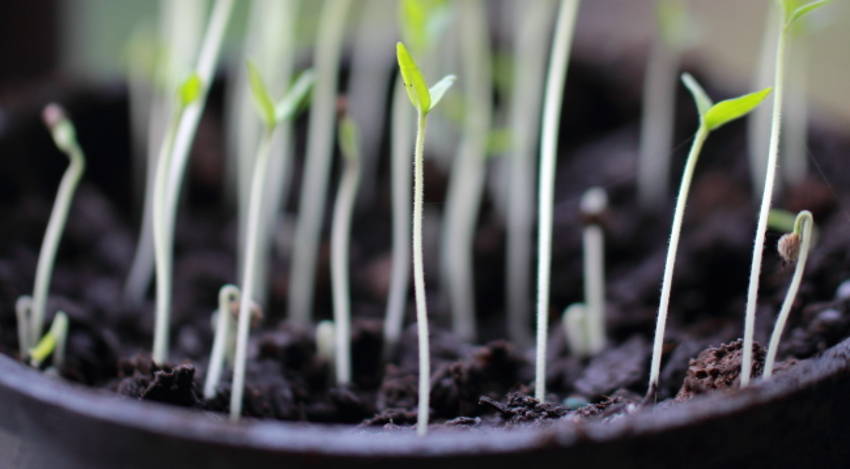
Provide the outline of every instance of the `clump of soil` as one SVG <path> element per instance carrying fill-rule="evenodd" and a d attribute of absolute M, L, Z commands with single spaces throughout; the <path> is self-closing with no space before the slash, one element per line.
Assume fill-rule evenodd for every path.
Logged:
<path fill-rule="evenodd" d="M 739 387 L 743 347 L 743 341 L 739 339 L 734 341 L 704 350 L 694 359 L 690 359 L 688 370 L 681 388 L 676 396 L 676 400 L 686 400 L 698 395 L 713 391 L 734 389 Z M 752 376 L 756 377 L 761 375 L 763 369 L 766 351 L 759 343 L 753 343 L 752 351 L 753 355 Z"/>

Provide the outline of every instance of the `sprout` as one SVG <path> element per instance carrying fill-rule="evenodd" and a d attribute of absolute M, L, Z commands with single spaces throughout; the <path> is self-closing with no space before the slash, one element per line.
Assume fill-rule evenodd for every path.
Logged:
<path fill-rule="evenodd" d="M 317 324 L 315 332 L 315 340 L 317 351 L 317 357 L 323 362 L 330 362 L 334 359 L 335 349 L 334 343 L 336 336 L 334 321 L 322 320 Z"/>
<path fill-rule="evenodd" d="M 786 323 L 801 283 L 812 241 L 814 220 L 810 211 L 801 211 L 797 216 L 793 231 L 781 237 L 778 244 L 778 250 L 782 258 L 787 262 L 792 262 L 796 263 L 793 275 L 774 327 L 769 343 L 764 366 L 763 378 L 771 377 L 780 340 Z"/>
<path fill-rule="evenodd" d="M 702 147 L 710 132 L 728 123 L 745 115 L 759 105 L 770 92 L 770 88 L 719 102 L 715 104 L 691 75 L 684 73 L 681 80 L 692 94 L 698 111 L 700 124 L 693 141 L 684 169 L 676 202 L 662 283 L 653 347 L 648 390 L 648 395 L 654 395 L 657 390 L 664 334 L 669 304 L 676 257 L 689 190 Z"/>
<path fill-rule="evenodd" d="M 243 297 L 240 302 L 232 391 L 231 390 L 230 419 L 238 419 L 241 414 L 249 333 L 251 301 L 247 297 L 247 292 L 254 291 L 256 269 L 254 265 L 259 255 L 259 230 L 263 198 L 265 193 L 266 175 L 268 171 L 270 147 L 279 123 L 292 119 L 298 113 L 301 104 L 313 85 L 314 77 L 311 71 L 303 72 L 282 100 L 275 104 L 269 94 L 260 74 L 249 61 L 249 83 L 257 110 L 266 128 L 259 146 L 255 162 L 247 223 L 245 245 L 245 262 L 243 266 L 241 290 Z"/>
<path fill-rule="evenodd" d="M 42 117 L 51 134 L 56 147 L 68 156 L 70 163 L 61 180 L 41 246 L 36 272 L 32 301 L 32 309 L 29 323 L 30 333 L 28 344 L 33 344 L 39 340 L 42 334 L 46 305 L 57 252 L 62 234 L 67 220 L 74 194 L 85 169 L 85 156 L 77 141 L 75 127 L 59 104 L 50 104 L 44 108 Z"/>
<path fill-rule="evenodd" d="M 566 308 L 562 315 L 562 324 L 564 331 L 567 344 L 572 354 L 580 357 L 584 357 L 592 354 L 590 347 L 590 341 L 587 335 L 588 325 L 587 311 L 584 304 L 580 303 L 573 303 Z"/>
<path fill-rule="evenodd" d="M 558 137 L 563 91 L 575 24 L 579 5 L 579 0 L 562 0 L 558 16 L 550 55 L 546 86 L 540 145 L 540 153 L 538 215 L 539 220 L 538 237 L 537 292 L 537 324 L 535 380 L 535 397 L 540 401 L 545 401 L 545 376 L 546 344 L 548 332 L 548 313 L 550 282 L 552 230 L 552 217 L 554 198 L 554 183 Z"/>
<path fill-rule="evenodd" d="M 233 325 L 232 316 L 238 313 L 240 294 L 238 287 L 231 285 L 225 285 L 219 290 L 218 301 L 218 307 L 215 317 L 214 325 L 215 333 L 211 354 L 204 386 L 204 399 L 211 399 L 215 396 L 215 392 L 218 385 L 233 332 Z"/>
<path fill-rule="evenodd" d="M 30 323 L 32 315 L 32 297 L 27 295 L 22 295 L 17 300 L 15 306 L 19 347 L 19 355 L 21 358 L 25 357 L 32 345 L 31 339 L 31 328 Z"/>
<path fill-rule="evenodd" d="M 416 304 L 419 350 L 419 395 L 417 429 L 418 435 L 424 435 L 427 431 L 429 412 L 430 370 L 428 324 L 423 263 L 422 240 L 422 221 L 424 198 L 424 147 L 428 113 L 438 104 L 455 80 L 453 75 L 446 76 L 429 89 L 425 80 L 403 43 L 398 42 L 396 47 L 398 64 L 407 94 L 417 113 L 417 133 L 414 154 L 414 191 L 412 224 L 413 248 L 414 287 Z"/>
<path fill-rule="evenodd" d="M 607 208 L 607 194 L 603 188 L 595 187 L 586 191 L 582 197 L 580 207 L 585 223 L 583 238 L 584 264 L 584 293 L 586 305 L 586 333 L 587 341 L 586 346 L 589 354 L 596 354 L 603 350 L 606 344 L 605 331 L 605 280 L 604 257 L 604 237 L 603 230 L 600 224 L 600 217 Z"/>
<path fill-rule="evenodd" d="M 64 363 L 68 329 L 68 317 L 64 312 L 58 311 L 54 318 L 50 329 L 29 352 L 30 362 L 31 366 L 39 368 L 46 358 L 52 354 L 53 358 L 53 366 L 56 370 L 60 370 Z"/>
<path fill-rule="evenodd" d="M 751 377 L 752 363 L 752 351 L 759 282 L 767 224 L 773 192 L 777 164 L 783 93 L 786 34 L 790 27 L 807 13 L 827 3 L 825 0 L 810 3 L 800 6 L 796 0 L 781 0 L 780 25 L 776 50 L 773 104 L 769 148 L 764 186 L 755 237 L 747 294 L 744 331 L 741 376 L 741 386 L 747 386 Z"/>
<path fill-rule="evenodd" d="M 210 20 L 204 36 L 195 71 L 180 87 L 178 100 L 180 104 L 169 123 L 162 141 L 157 162 L 153 208 L 153 229 L 156 275 L 156 312 L 153 357 L 154 362 L 161 365 L 168 359 L 173 251 L 173 237 L 179 193 L 188 160 L 190 147 L 201 116 L 226 27 L 234 4 L 234 0 L 217 0 L 210 16 Z"/>
<path fill-rule="evenodd" d="M 309 130 L 301 195 L 299 203 L 290 279 L 288 310 L 290 320 L 296 324 L 305 325 L 311 320 L 317 255 L 321 234 L 321 228 L 326 202 L 327 190 L 333 147 L 334 120 L 339 67 L 343 36 L 351 0 L 328 0 L 323 6 L 314 58 L 317 80 L 309 121 Z"/>
<path fill-rule="evenodd" d="M 358 128 L 353 120 L 346 116 L 339 123 L 339 144 L 345 159 L 344 170 L 334 206 L 331 246 L 331 267 L 336 345 L 335 349 L 336 361 L 336 377 L 338 385 L 347 385 L 351 379 L 350 306 L 349 265 L 349 249 L 352 213 L 360 178 L 360 164 Z"/>
<path fill-rule="evenodd" d="M 461 340 L 474 341 L 476 336 L 475 289 L 473 267 L 473 242 L 484 186 L 486 170 L 486 161 L 492 116 L 492 53 L 490 49 L 486 13 L 481 0 L 468 0 L 460 3 L 462 26 L 460 44 L 462 57 L 464 84 L 464 136 L 452 166 L 445 206 L 445 220 L 442 227 L 442 250 L 440 262 L 442 286 L 447 291 L 452 317 L 452 330 Z"/>

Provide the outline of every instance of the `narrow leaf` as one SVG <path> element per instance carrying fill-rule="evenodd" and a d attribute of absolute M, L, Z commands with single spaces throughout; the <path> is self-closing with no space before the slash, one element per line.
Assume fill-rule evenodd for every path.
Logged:
<path fill-rule="evenodd" d="M 273 102 L 264 83 L 260 73 L 253 63 L 249 61 L 247 65 L 249 82 L 252 93 L 253 101 L 262 119 L 269 128 L 273 128 L 276 124 L 275 111 Z"/>
<path fill-rule="evenodd" d="M 304 108 L 303 104 L 307 99 L 315 82 L 315 75 L 311 68 L 301 73 L 284 97 L 277 105 L 275 110 L 275 114 L 277 122 L 281 122 L 295 117 Z"/>
<path fill-rule="evenodd" d="M 338 134 L 339 144 L 344 157 L 351 162 L 355 162 L 358 160 L 359 136 L 359 130 L 354 120 L 350 117 L 346 115 L 340 120 Z"/>
<path fill-rule="evenodd" d="M 800 19 L 812 11 L 828 3 L 830 0 L 819 0 L 799 7 L 794 10 L 787 17 L 786 24 L 786 28 L 792 25 Z"/>
<path fill-rule="evenodd" d="M 431 107 L 431 98 L 429 89 L 418 67 L 406 48 L 403 43 L 397 42 L 397 58 L 404 85 L 411 103 L 422 113 L 427 113 Z"/>
<path fill-rule="evenodd" d="M 771 209 L 769 213 L 767 223 L 769 228 L 777 231 L 785 233 L 793 231 L 795 222 L 796 215 L 790 211 L 779 209 Z"/>
<path fill-rule="evenodd" d="M 185 107 L 196 101 L 200 96 L 202 91 L 203 85 L 201 78 L 196 74 L 192 74 L 179 86 L 178 91 L 181 106 Z"/>
<path fill-rule="evenodd" d="M 433 109 L 440 101 L 448 90 L 454 83 L 456 79 L 456 75 L 447 75 L 435 84 L 429 89 L 430 103 L 430 109 Z"/>
<path fill-rule="evenodd" d="M 713 103 L 699 83 L 688 73 L 683 73 L 681 77 L 684 84 L 691 93 L 696 104 L 697 109 L 701 119 L 702 119 L 711 107 L 712 107 Z"/>
<path fill-rule="evenodd" d="M 769 87 L 762 90 L 719 102 L 711 107 L 705 115 L 704 123 L 710 130 L 714 130 L 730 122 L 747 114 L 759 105 L 773 89 Z"/>

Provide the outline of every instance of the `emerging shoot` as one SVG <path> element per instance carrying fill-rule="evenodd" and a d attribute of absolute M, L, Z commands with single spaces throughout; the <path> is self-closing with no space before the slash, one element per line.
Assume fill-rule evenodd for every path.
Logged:
<path fill-rule="evenodd" d="M 346 116 L 339 123 L 339 144 L 345 160 L 344 170 L 336 198 L 333 215 L 331 245 L 331 265 L 335 331 L 336 342 L 335 351 L 335 364 L 337 385 L 347 385 L 351 380 L 350 304 L 349 267 L 349 251 L 352 214 L 360 177 L 360 164 L 358 128 L 353 120 Z"/>
<path fill-rule="evenodd" d="M 801 283 L 808 256 L 812 243 L 814 222 L 812 214 L 808 211 L 801 211 L 797 216 L 793 231 L 781 237 L 778 244 L 778 250 L 780 255 L 786 262 L 795 263 L 795 269 L 787 292 L 783 302 L 771 336 L 767 352 L 763 374 L 763 378 L 769 378 L 772 374 L 780 340 L 786 323 Z"/>
<path fill-rule="evenodd" d="M 535 396 L 540 402 L 545 400 L 546 371 L 545 366 L 548 328 L 553 206 L 557 148 L 563 92 L 573 35 L 580 0 L 561 0 L 550 56 L 545 93 L 540 148 L 538 215 L 539 222 L 538 233 L 537 296 L 536 312 L 537 320 L 536 336 Z"/>
<path fill-rule="evenodd" d="M 771 91 L 770 88 L 719 102 L 715 104 L 691 75 L 686 73 L 682 75 L 682 80 L 693 96 L 698 111 L 700 123 L 686 161 L 676 202 L 662 283 L 653 347 L 648 390 L 648 395 L 654 396 L 657 389 L 660 370 L 662 349 L 676 257 L 689 190 L 702 147 L 710 132 L 726 124 L 747 114 L 759 105 Z"/>
<path fill-rule="evenodd" d="M 446 76 L 429 89 L 425 80 L 403 43 L 398 42 L 396 47 L 398 64 L 408 96 L 417 113 L 417 133 L 414 154 L 414 191 L 412 224 L 413 248 L 414 285 L 417 315 L 417 326 L 419 349 L 419 395 L 417 425 L 417 434 L 422 435 L 427 433 L 429 412 L 430 369 L 428 322 L 423 261 L 422 236 L 422 225 L 424 198 L 424 147 L 428 113 L 435 107 L 455 81 L 454 75 Z"/>
<path fill-rule="evenodd" d="M 825 0 L 800 5 L 798 0 L 777 0 L 781 2 L 779 28 L 775 62 L 773 103 L 770 138 L 762 198 L 755 236 L 746 305 L 741 370 L 741 387 L 748 386 L 752 371 L 752 351 L 759 283 L 768 218 L 773 195 L 774 184 L 777 167 L 784 86 L 784 68 L 787 33 L 794 23 L 813 10 L 827 3 Z"/>
<path fill-rule="evenodd" d="M 329 320 L 322 320 L 317 324 L 315 332 L 315 340 L 317 352 L 317 356 L 322 362 L 329 363 L 334 359 L 334 344 L 336 336 L 334 322 Z"/>
<path fill-rule="evenodd" d="M 40 367 L 47 357 L 52 354 L 53 360 L 53 366 L 58 372 L 64 363 L 68 329 L 68 316 L 63 312 L 59 311 L 55 316 L 50 329 L 33 348 L 29 350 L 30 364 L 36 368 Z"/>
<path fill-rule="evenodd" d="M 589 345 L 590 340 L 587 335 L 588 325 L 587 311 L 584 304 L 578 303 L 573 303 L 564 310 L 562 317 L 562 325 L 564 329 L 566 342 L 571 353 L 579 357 L 585 357 L 592 354 Z"/>
<path fill-rule="evenodd" d="M 63 109 L 58 104 L 50 104 L 44 108 L 42 117 L 53 138 L 56 147 L 68 156 L 70 163 L 62 178 L 42 243 L 38 261 L 32 298 L 32 310 L 29 323 L 31 332 L 27 344 L 34 344 L 41 338 L 46 305 L 59 242 L 67 220 L 74 194 L 85 169 L 85 156 L 77 141 L 75 128 Z"/>
<path fill-rule="evenodd" d="M 218 307 L 215 317 L 215 335 L 203 391 L 205 399 L 212 399 L 215 395 L 216 388 L 219 382 L 233 332 L 233 316 L 238 313 L 240 294 L 238 287 L 231 285 L 225 285 L 219 290 L 218 301 Z"/>
<path fill-rule="evenodd" d="M 19 356 L 22 358 L 26 356 L 32 345 L 31 339 L 31 328 L 30 323 L 32 315 L 32 297 L 27 295 L 22 295 L 17 300 L 15 306 L 19 348 Z"/>
<path fill-rule="evenodd" d="M 600 218 L 607 208 L 608 199 L 605 190 L 599 187 L 594 187 L 585 192 L 581 200 L 580 207 L 585 225 L 583 235 L 584 269 L 584 292 L 586 308 L 586 326 L 587 350 L 589 354 L 596 354 L 602 351 L 606 345 L 605 330 L 605 301 L 604 236 Z"/>
<path fill-rule="evenodd" d="M 266 178 L 269 166 L 269 152 L 278 124 L 293 118 L 297 114 L 301 103 L 312 87 L 314 79 L 311 71 L 304 72 L 293 85 L 284 98 L 276 104 L 272 100 L 259 73 L 253 65 L 249 62 L 249 83 L 257 110 L 266 128 L 259 146 L 253 172 L 244 252 L 246 261 L 243 266 L 241 291 L 243 295 L 239 307 L 236 349 L 230 407 L 230 416 L 232 420 L 238 419 L 241 414 L 249 334 L 251 300 L 246 297 L 246 292 L 254 291 L 256 269 L 254 264 L 259 256 L 259 231 Z"/>

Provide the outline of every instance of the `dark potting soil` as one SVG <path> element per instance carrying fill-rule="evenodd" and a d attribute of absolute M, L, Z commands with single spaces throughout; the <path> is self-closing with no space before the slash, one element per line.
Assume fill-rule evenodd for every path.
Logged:
<path fill-rule="evenodd" d="M 462 343 L 445 329 L 450 319 L 440 296 L 436 264 L 426 264 L 432 325 L 431 415 L 434 425 L 460 427 L 528 425 L 549 421 L 614 418 L 655 401 L 645 399 L 651 343 L 673 200 L 655 214 L 641 213 L 634 203 L 639 93 L 625 76 L 619 81 L 604 70 L 577 64 L 570 72 L 557 180 L 546 403 L 532 399 L 533 351 L 530 345 L 505 341 L 504 280 L 504 228 L 499 208 L 486 201 L 475 240 L 476 299 L 481 340 L 477 344 Z M 132 202 L 125 100 L 122 89 L 61 95 L 39 94 L 37 105 L 57 97 L 68 105 L 87 153 L 89 170 L 73 204 L 53 276 L 49 312 L 64 310 L 71 318 L 66 364 L 60 372 L 65 379 L 139 399 L 225 414 L 230 400 L 229 373 L 211 401 L 200 393 L 212 340 L 211 317 L 220 285 L 235 282 L 235 216 L 224 195 L 219 89 L 215 91 L 194 148 L 187 193 L 177 224 L 171 365 L 159 367 L 150 361 L 153 301 L 135 305 L 122 299 L 122 287 L 134 249 L 136 214 Z M 416 421 L 418 352 L 414 324 L 410 324 L 391 361 L 382 361 L 382 321 L 389 278 L 390 224 L 387 162 L 382 160 L 381 203 L 362 209 L 355 219 L 351 251 L 353 316 L 353 384 L 345 389 L 334 384 L 330 365 L 317 356 L 312 332 L 285 324 L 288 251 L 271 253 L 270 292 L 264 323 L 252 332 L 244 406 L 246 417 L 295 421 L 330 422 L 408 430 Z M 658 400 L 669 406 L 704 392 L 736 392 L 740 362 L 740 337 L 755 218 L 748 177 L 743 123 L 735 123 L 713 134 L 706 145 L 691 193 L 674 280 Z M 811 176 L 804 183 L 783 190 L 775 205 L 793 211 L 810 209 L 820 232 L 778 354 L 788 370 L 797 359 L 811 358 L 850 334 L 850 293 L 838 298 L 835 289 L 849 277 L 850 173 L 845 169 L 850 140 L 821 124 L 811 128 Z M 37 107 L 20 106 L 10 127 L 0 130 L 0 147 L 5 156 L 0 181 L 4 217 L 0 230 L 0 351 L 17 357 L 14 299 L 31 291 L 39 246 L 64 161 L 37 120 Z M 560 320 L 560 308 L 581 299 L 581 222 L 577 204 L 583 190 L 598 184 L 608 189 L 611 209 L 601 218 L 606 234 L 608 348 L 593 358 L 581 359 L 568 355 Z M 780 232 L 768 232 L 755 339 L 765 344 L 792 271 L 774 251 Z M 679 175 L 692 130 L 693 106 L 684 94 L 680 98 L 674 174 Z M 315 312 L 318 319 L 331 316 L 327 239 L 320 253 Z M 441 207 L 446 184 L 445 170 L 429 162 L 426 190 L 430 209 Z M 755 373 L 760 371 L 763 349 L 757 345 Z M 286 246 L 288 225 L 277 232 Z"/>

